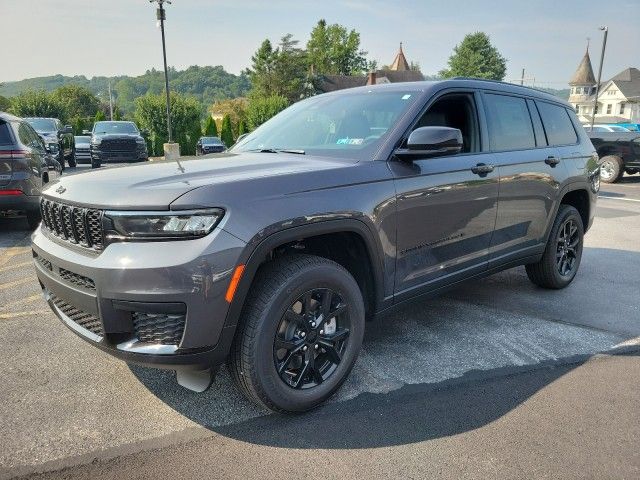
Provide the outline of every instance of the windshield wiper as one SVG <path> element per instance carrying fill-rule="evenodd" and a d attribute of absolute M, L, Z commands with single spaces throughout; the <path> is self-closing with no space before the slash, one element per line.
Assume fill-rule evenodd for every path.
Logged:
<path fill-rule="evenodd" d="M 289 153 L 294 154 L 305 155 L 305 151 L 301 149 L 296 149 L 276 148 L 259 148 L 255 149 L 250 149 L 245 151 L 251 152 L 266 153 Z"/>

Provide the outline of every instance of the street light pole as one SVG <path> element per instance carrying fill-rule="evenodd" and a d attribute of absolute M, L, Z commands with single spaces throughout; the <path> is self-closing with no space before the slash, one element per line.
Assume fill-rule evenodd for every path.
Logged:
<path fill-rule="evenodd" d="M 591 124 L 591 131 L 593 131 L 597 106 L 599 92 L 600 90 L 601 77 L 605 52 L 608 33 L 608 27 L 606 26 L 598 28 L 602 31 L 604 31 L 604 34 L 599 67 L 596 88 L 593 109 Z"/>
<path fill-rule="evenodd" d="M 171 0 L 150 0 L 150 3 L 157 2 L 159 6 L 157 10 L 157 18 L 160 23 L 162 42 L 164 69 L 165 80 L 166 100 L 167 127 L 168 139 L 168 143 L 172 143 L 172 134 L 170 112 L 170 98 L 168 74 L 165 39 L 164 24 L 166 17 L 164 6 L 164 2 L 171 4 Z"/>
<path fill-rule="evenodd" d="M 110 81 L 109 79 L 108 86 L 109 103 L 110 115 L 110 120 L 113 121 L 113 105 L 111 87 Z"/>

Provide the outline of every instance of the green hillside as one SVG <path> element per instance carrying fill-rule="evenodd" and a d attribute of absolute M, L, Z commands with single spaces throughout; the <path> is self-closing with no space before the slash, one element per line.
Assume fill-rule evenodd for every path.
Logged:
<path fill-rule="evenodd" d="M 12 97 L 26 90 L 43 90 L 50 92 L 61 86 L 72 84 L 86 87 L 94 93 L 106 100 L 109 80 L 111 81 L 112 92 L 119 108 L 126 113 L 133 111 L 133 101 L 138 97 L 149 93 L 154 94 L 161 93 L 164 89 L 164 76 L 162 71 L 152 69 L 137 77 L 124 76 L 106 77 L 93 77 L 89 79 L 84 76 L 70 76 L 57 75 L 33 78 L 12 82 L 5 82 L 0 85 L 0 96 Z M 246 74 L 236 75 L 225 71 L 222 66 L 193 66 L 181 71 L 171 68 L 169 72 L 170 88 L 174 91 L 194 96 L 204 106 L 210 106 L 214 101 L 246 95 L 250 87 L 250 83 Z"/>

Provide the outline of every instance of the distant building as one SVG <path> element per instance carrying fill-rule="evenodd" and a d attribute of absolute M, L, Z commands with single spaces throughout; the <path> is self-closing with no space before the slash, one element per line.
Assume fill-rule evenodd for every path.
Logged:
<path fill-rule="evenodd" d="M 597 110 L 595 116 L 595 123 L 635 123 L 640 122 L 640 69 L 629 67 L 601 84 L 597 101 Z M 594 101 L 597 82 L 594 76 L 588 48 L 569 84 L 571 88 L 569 101 L 574 107 L 581 122 L 586 123 L 590 122 L 592 118 Z"/>
<path fill-rule="evenodd" d="M 425 78 L 419 70 L 411 70 L 410 65 L 405 56 L 401 43 L 397 54 L 389 69 L 372 71 L 367 75 L 348 76 L 346 75 L 319 75 L 314 81 L 314 86 L 317 93 L 324 93 L 349 88 L 376 84 L 406 82 L 421 81 Z"/>

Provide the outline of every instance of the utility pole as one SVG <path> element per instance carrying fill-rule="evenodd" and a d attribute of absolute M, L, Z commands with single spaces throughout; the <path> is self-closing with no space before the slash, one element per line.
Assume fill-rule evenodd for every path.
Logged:
<path fill-rule="evenodd" d="M 109 103 L 110 115 L 110 120 L 113 121 L 113 104 L 112 97 L 110 80 L 109 79 L 108 86 Z"/>
<path fill-rule="evenodd" d="M 602 31 L 604 31 L 604 34 L 599 67 L 597 80 L 594 100 L 593 107 L 593 111 L 591 123 L 591 132 L 593 129 L 597 107 L 598 97 L 600 89 L 601 77 L 605 52 L 608 33 L 608 27 L 606 26 L 598 28 Z"/>
<path fill-rule="evenodd" d="M 167 127 L 168 143 L 172 143 L 172 134 L 170 112 L 170 98 L 168 74 L 165 39 L 164 22 L 166 18 L 166 15 L 164 7 L 164 3 L 172 4 L 170 0 L 148 0 L 152 3 L 157 2 L 159 6 L 157 10 L 157 18 L 159 22 L 161 31 L 163 56 L 165 80 L 166 100 Z"/>
<path fill-rule="evenodd" d="M 526 69 L 522 68 L 521 79 L 521 86 L 523 86 L 524 82 L 525 74 L 525 70 Z"/>

